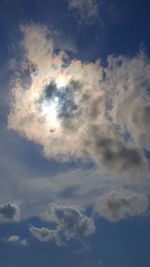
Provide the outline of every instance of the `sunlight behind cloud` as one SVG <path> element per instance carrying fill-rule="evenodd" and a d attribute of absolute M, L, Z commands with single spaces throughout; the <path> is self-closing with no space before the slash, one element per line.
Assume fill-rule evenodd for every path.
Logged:
<path fill-rule="evenodd" d="M 59 89 L 64 87 L 67 86 L 68 83 L 70 79 L 70 75 L 61 74 L 57 77 L 59 78 L 56 78 L 55 83 L 56 81 L 56 85 L 58 88 Z"/>
<path fill-rule="evenodd" d="M 43 100 L 42 107 L 42 116 L 44 116 L 46 120 L 50 123 L 51 126 L 55 126 L 55 128 L 58 123 L 57 118 L 57 102 L 59 101 L 58 97 L 55 97 L 54 101 L 51 102 L 46 100 L 44 102 Z"/>
<path fill-rule="evenodd" d="M 145 57 L 141 54 L 131 60 L 124 56 L 116 57 L 108 56 L 108 64 L 105 69 L 98 59 L 95 63 L 87 62 L 76 59 L 69 59 L 69 55 L 62 51 L 52 53 L 47 57 L 49 46 L 49 39 L 45 34 L 46 29 L 38 25 L 30 27 L 28 24 L 26 31 L 26 26 L 23 27 L 24 38 L 22 42 L 24 46 L 26 58 L 24 63 L 31 62 L 36 64 L 38 70 L 35 76 L 31 70 L 32 81 L 27 90 L 24 90 L 24 81 L 19 81 L 23 86 L 18 85 L 18 79 L 13 81 L 14 87 L 12 90 L 14 97 L 11 104 L 11 110 L 8 116 L 8 127 L 15 130 L 28 139 L 40 144 L 43 150 L 43 153 L 46 158 L 58 158 L 62 161 L 70 161 L 71 157 L 77 159 L 83 159 L 88 156 L 97 166 L 118 174 L 122 170 L 127 173 L 127 176 L 143 176 L 147 169 L 147 163 L 143 153 L 145 142 L 149 143 L 149 132 L 147 118 L 144 113 L 149 111 L 148 107 L 149 103 L 149 96 L 145 90 L 141 91 L 141 83 L 149 83 L 149 79 L 150 65 Z M 33 36 L 38 36 L 38 48 L 40 60 L 35 59 Z M 128 143 L 125 138 L 127 130 L 132 137 Z M 139 128 L 141 118 L 145 117 L 142 119 L 143 127 Z M 130 77 L 130 83 L 126 78 L 126 72 Z M 143 96 L 147 99 L 147 103 L 143 101 Z M 139 70 L 143 76 L 139 77 Z M 136 110 L 143 110 L 142 114 Z M 147 66 L 147 72 L 143 70 Z M 130 109 L 130 115 L 126 116 Z M 66 59 L 68 59 L 68 63 L 66 65 Z M 128 86 L 128 91 L 124 89 Z M 144 142 L 142 138 L 144 132 Z M 136 96 L 138 93 L 138 102 Z M 131 104 L 127 106 L 126 102 Z"/>

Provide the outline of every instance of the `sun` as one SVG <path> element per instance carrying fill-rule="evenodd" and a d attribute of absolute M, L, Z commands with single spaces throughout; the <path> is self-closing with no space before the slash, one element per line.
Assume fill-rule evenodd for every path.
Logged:
<path fill-rule="evenodd" d="M 56 98 L 52 101 L 48 101 L 48 100 L 43 101 L 42 106 L 42 116 L 44 116 L 47 121 L 48 121 L 51 126 L 56 127 L 58 123 L 57 114 L 57 104 L 59 100 L 59 98 L 58 97 L 54 97 Z"/>
<path fill-rule="evenodd" d="M 46 96 L 47 95 L 43 95 L 45 96 L 41 103 L 41 113 L 42 117 L 44 117 L 48 124 L 52 127 L 58 128 L 60 125 L 59 115 L 61 106 L 62 106 L 62 94 L 65 90 L 65 88 L 69 82 L 70 80 L 69 76 L 67 76 L 63 74 L 60 74 L 55 81 L 54 89 L 53 87 L 51 88 L 50 86 L 50 95 Z M 64 98 L 63 101 L 65 101 Z"/>
<path fill-rule="evenodd" d="M 54 99 L 54 101 L 58 103 L 59 101 L 59 97 L 56 96 Z"/>

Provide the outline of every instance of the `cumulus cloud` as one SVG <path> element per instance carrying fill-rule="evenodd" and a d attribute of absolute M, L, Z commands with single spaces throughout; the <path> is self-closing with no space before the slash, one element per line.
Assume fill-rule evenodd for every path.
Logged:
<path fill-rule="evenodd" d="M 123 56 L 117 57 L 108 56 L 108 65 L 104 68 L 100 62 L 90 63 L 85 63 L 77 59 L 71 60 L 65 52 L 61 51 L 56 54 L 53 51 L 53 43 L 48 34 L 48 30 L 46 27 L 37 25 L 27 25 L 21 27 L 23 34 L 22 46 L 24 50 L 24 60 L 20 63 L 25 65 L 29 72 L 29 83 L 17 74 L 13 81 L 14 87 L 12 88 L 11 107 L 8 119 L 8 128 L 13 129 L 26 138 L 35 142 L 41 145 L 45 157 L 58 159 L 62 161 L 68 160 L 72 157 L 81 159 L 87 156 L 99 166 L 107 169 L 113 171 L 123 170 L 128 173 L 130 170 L 133 176 L 141 175 L 146 168 L 146 162 L 143 152 L 145 148 L 149 148 L 149 122 L 148 117 L 150 97 L 149 90 L 150 78 L 150 62 L 142 53 L 131 59 Z M 29 63 L 32 63 L 33 69 Z"/>
<path fill-rule="evenodd" d="M 45 215 L 44 219 L 48 221 L 52 221 L 58 224 L 60 230 L 62 230 L 65 237 L 68 240 L 74 237 L 87 236 L 95 232 L 95 227 L 92 219 L 88 217 L 79 210 L 76 208 L 72 206 L 60 206 L 50 205 L 50 206 L 46 214 Z"/>
<path fill-rule="evenodd" d="M 144 213 L 148 207 L 148 199 L 145 195 L 126 190 L 122 190 L 118 191 L 111 191 L 107 193 L 106 193 L 97 199 L 95 203 L 95 211 L 102 217 L 112 222 L 116 222 L 126 217 L 127 216 L 129 217 L 136 216 L 140 215 Z"/>
<path fill-rule="evenodd" d="M 93 22 L 98 16 L 98 9 L 99 5 L 97 0 L 68 0 L 69 9 L 77 11 L 80 17 L 81 22 L 87 23 L 88 24 Z"/>
<path fill-rule="evenodd" d="M 93 220 L 93 219 L 88 217 L 76 208 L 72 206 L 62 206 L 50 205 L 48 210 L 45 212 L 41 218 L 46 221 L 50 222 L 55 223 L 56 227 L 56 228 L 52 230 L 44 227 L 40 228 L 32 226 L 29 229 L 32 235 L 39 240 L 43 242 L 47 242 L 53 240 L 55 241 L 57 245 L 63 245 L 66 241 L 76 238 L 86 237 L 94 233 L 95 231 L 95 226 Z"/>
<path fill-rule="evenodd" d="M 10 222 L 14 222 L 19 220 L 20 216 L 20 212 L 18 206 L 16 204 L 12 203 L 4 203 L 6 204 L 1 204 L 0 207 L 0 223 Z"/>
<path fill-rule="evenodd" d="M 6 240 L 5 238 L 5 241 L 11 244 L 25 246 L 29 245 L 28 244 L 28 243 L 26 239 L 20 239 L 22 238 L 18 235 L 11 235 L 13 236 L 9 236 Z"/>

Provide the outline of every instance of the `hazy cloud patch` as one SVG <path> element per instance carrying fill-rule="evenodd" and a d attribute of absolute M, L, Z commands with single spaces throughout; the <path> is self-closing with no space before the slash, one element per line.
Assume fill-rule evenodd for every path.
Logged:
<path fill-rule="evenodd" d="M 25 239 L 20 239 L 22 238 L 18 235 L 13 235 L 9 236 L 6 240 L 5 238 L 5 242 L 7 242 L 11 244 L 16 245 L 27 246 L 28 244 L 27 240 Z"/>
<path fill-rule="evenodd" d="M 148 207 L 148 199 L 145 195 L 123 189 L 119 191 L 111 191 L 107 193 L 106 193 L 97 199 L 95 203 L 95 211 L 102 217 L 112 222 L 116 222 L 127 217 L 137 216 L 145 213 L 145 212 Z"/>
<path fill-rule="evenodd" d="M 80 20 L 80 24 L 81 22 L 83 23 L 90 24 L 95 21 L 96 18 L 98 18 L 98 12 L 99 4 L 98 0 L 67 0 L 68 2 L 69 9 L 72 10 L 77 11 L 77 13 L 79 14 Z"/>
<path fill-rule="evenodd" d="M 59 246 L 63 245 L 63 243 L 60 239 L 58 233 L 58 231 L 56 230 L 52 230 L 48 228 L 44 227 L 37 227 L 31 226 L 30 225 L 29 230 L 32 235 L 33 236 L 41 242 L 46 242 L 53 241 Z"/>

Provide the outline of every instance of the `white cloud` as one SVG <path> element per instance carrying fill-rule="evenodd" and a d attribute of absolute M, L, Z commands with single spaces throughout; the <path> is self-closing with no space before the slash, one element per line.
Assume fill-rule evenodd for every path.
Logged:
<path fill-rule="evenodd" d="M 140 194 L 130 191 L 126 190 L 122 189 L 124 190 L 116 191 L 111 191 L 107 193 L 106 193 L 97 199 L 95 203 L 95 211 L 102 217 L 112 222 L 116 222 L 128 216 L 129 217 L 136 216 L 140 215 L 144 213 L 148 207 L 148 198 L 142 194 Z"/>
<path fill-rule="evenodd" d="M 141 51 L 140 54 L 133 58 L 129 58 L 122 56 L 118 57 L 114 57 L 110 56 L 108 59 L 109 64 L 106 70 L 106 78 L 104 82 L 104 87 L 111 99 L 112 103 L 112 107 L 109 112 L 109 115 L 113 123 L 119 127 L 122 133 L 127 131 L 130 135 L 130 143 L 134 142 L 135 146 L 141 149 L 150 149 L 150 139 L 148 133 L 150 129 L 149 117 L 150 97 L 149 91 L 150 79 L 150 62 L 148 57 Z"/>
<path fill-rule="evenodd" d="M 149 191 L 149 182 L 145 177 L 149 177 L 143 152 L 144 147 L 149 147 L 149 95 L 148 91 L 150 68 L 149 59 L 141 53 L 133 58 L 123 57 L 108 57 L 108 65 L 104 68 L 100 62 L 92 63 L 85 63 L 77 59 L 72 60 L 62 51 L 56 55 L 53 51 L 53 41 L 46 28 L 38 25 L 22 26 L 23 37 L 22 46 L 24 50 L 22 61 L 18 63 L 21 71 L 29 67 L 29 76 L 24 80 L 17 69 L 12 82 L 11 108 L 8 120 L 8 127 L 17 132 L 1 131 L 0 140 L 2 150 L 0 163 L 2 172 L 1 191 L 1 199 L 5 202 L 12 201 L 21 203 L 23 208 L 23 216 L 37 215 L 50 201 L 59 205 L 74 205 L 85 206 L 90 204 L 105 191 L 118 190 L 118 186 L 127 186 L 144 193 Z M 23 154 L 25 150 L 22 139 L 17 138 L 17 133 L 29 140 L 39 144 L 45 157 L 58 159 L 62 161 L 69 161 L 72 157 L 84 160 L 87 155 L 92 161 L 96 163 L 97 169 L 91 170 L 71 170 L 53 175 L 38 174 L 29 168 L 24 160 Z M 70 90 L 70 95 L 75 102 L 75 106 L 70 105 L 71 117 L 64 105 L 58 117 L 59 126 L 55 128 L 50 124 L 49 119 L 41 114 L 40 106 L 36 100 L 44 96 L 44 88 L 51 85 L 55 80 L 57 85 L 66 84 L 67 88 L 61 88 L 61 93 L 66 94 L 66 90 Z M 34 51 L 36 37 L 36 43 L 38 54 Z M 37 65 L 37 70 L 33 71 L 32 65 Z M 141 181 L 137 178 L 143 177 Z"/>
<path fill-rule="evenodd" d="M 0 137 L 0 144 L 2 153 L 0 158 L 1 180 L 1 200 L 4 203 L 9 202 L 18 203 L 21 208 L 21 214 L 23 217 L 36 216 L 43 210 L 43 206 L 45 206 L 52 202 L 58 205 L 69 205 L 86 206 L 91 204 L 95 198 L 102 194 L 102 192 L 113 189 L 120 186 L 134 186 L 134 189 L 138 188 L 147 193 L 150 189 L 147 183 L 149 179 L 137 179 L 137 177 L 131 176 L 132 179 L 123 178 L 123 174 L 115 176 L 111 175 L 104 171 L 104 168 L 98 169 L 93 168 L 91 169 L 85 169 L 85 167 L 81 169 L 76 167 L 75 169 L 63 170 L 63 166 L 57 164 L 61 171 L 62 172 L 57 173 L 57 169 L 52 175 L 50 168 L 46 172 L 41 164 L 42 169 L 39 174 L 39 166 L 37 169 L 36 165 L 42 163 L 38 161 L 32 168 L 32 163 L 27 162 L 23 159 L 26 159 L 31 151 L 30 149 L 30 145 L 26 147 L 27 143 L 22 139 L 18 138 L 17 134 L 5 131 L 3 135 L 1 130 Z M 40 150 L 36 152 L 40 154 Z"/>
<path fill-rule="evenodd" d="M 20 85 L 25 81 L 17 79 L 14 87 L 12 90 L 13 97 L 11 111 L 8 117 L 8 127 L 15 130 L 28 139 L 40 144 L 42 146 L 45 157 L 50 158 L 54 158 L 64 161 L 68 160 L 72 157 L 78 158 L 82 158 L 87 155 L 99 166 L 104 166 L 108 169 L 115 170 L 132 171 L 132 175 L 140 174 L 140 170 L 146 169 L 146 162 L 144 158 L 143 150 L 145 146 L 143 142 L 147 145 L 149 140 L 148 116 L 144 115 L 148 113 L 149 99 L 150 98 L 145 86 L 150 83 L 149 78 L 150 64 L 146 57 L 139 55 L 132 59 L 121 57 L 116 58 L 112 57 L 108 57 L 108 66 L 104 69 L 98 60 L 96 63 L 84 63 L 78 59 L 70 60 L 67 55 L 62 50 L 58 54 L 52 53 L 51 44 L 53 42 L 46 37 L 47 30 L 43 27 L 39 26 L 23 26 L 24 39 L 23 44 L 26 53 L 27 61 L 37 65 L 38 70 L 36 72 L 31 72 L 31 84 Z M 35 53 L 34 45 L 36 37 L 38 39 L 37 46 L 39 53 Z M 59 96 L 59 100 L 56 104 L 54 99 L 55 94 Z M 126 138 L 128 132 L 131 137 L 127 142 Z M 138 127 L 141 121 L 143 127 Z M 143 134 L 145 141 L 141 142 Z M 143 74 L 138 75 L 139 72 Z"/>
<path fill-rule="evenodd" d="M 25 239 L 21 239 L 19 235 L 12 235 L 10 236 L 6 239 L 5 240 L 6 242 L 16 245 L 27 246 L 28 244 L 27 240 Z"/>
<path fill-rule="evenodd" d="M 54 239 L 55 239 L 55 231 L 44 227 L 39 228 L 39 227 L 30 226 L 29 229 L 30 233 L 37 239 L 42 242 L 46 242 L 51 241 Z"/>
<path fill-rule="evenodd" d="M 43 61 L 43 59 L 52 54 L 53 50 L 53 43 L 51 39 L 47 42 L 47 38 L 50 37 L 50 33 L 47 27 L 33 24 L 29 25 L 22 25 L 20 28 L 23 35 L 22 48 L 24 50 L 25 54 L 26 55 L 24 55 L 26 59 L 31 59 L 32 57 L 32 61 L 28 63 L 33 63 L 37 65 L 38 67 Z"/>

